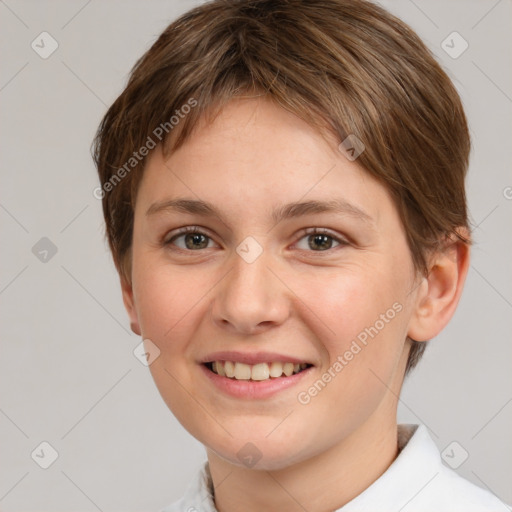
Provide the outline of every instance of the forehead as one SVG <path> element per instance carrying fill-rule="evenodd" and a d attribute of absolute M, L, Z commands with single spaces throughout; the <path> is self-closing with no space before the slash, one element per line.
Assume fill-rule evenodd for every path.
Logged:
<path fill-rule="evenodd" d="M 233 206 L 239 210 L 250 207 L 255 212 L 263 207 L 270 214 L 268 204 L 272 205 L 272 212 L 285 203 L 310 200 L 339 201 L 352 204 L 376 220 L 382 215 L 382 209 L 389 208 L 390 197 L 386 189 L 355 162 L 350 160 L 338 149 L 339 141 L 331 134 L 321 133 L 302 120 L 270 101 L 259 99 L 234 100 L 224 107 L 212 122 L 200 121 L 184 144 L 166 158 L 158 147 L 148 157 L 139 197 L 147 210 L 149 205 L 167 200 L 172 196 L 185 196 L 218 205 Z"/>

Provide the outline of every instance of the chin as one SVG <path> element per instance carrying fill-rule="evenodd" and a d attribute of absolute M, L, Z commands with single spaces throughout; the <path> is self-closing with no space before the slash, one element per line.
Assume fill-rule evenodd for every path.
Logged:
<path fill-rule="evenodd" d="M 301 437 L 302 441 L 301 446 L 286 432 L 281 436 L 276 435 L 272 440 L 273 433 L 267 438 L 268 430 L 264 433 L 251 436 L 247 434 L 225 438 L 220 443 L 220 439 L 198 439 L 204 444 L 217 456 L 226 461 L 241 468 L 272 471 L 281 470 L 303 461 L 314 455 L 304 445 L 304 436 Z"/>

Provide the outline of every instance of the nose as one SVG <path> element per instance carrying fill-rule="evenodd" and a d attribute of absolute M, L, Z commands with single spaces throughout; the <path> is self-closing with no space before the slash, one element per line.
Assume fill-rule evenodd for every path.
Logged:
<path fill-rule="evenodd" d="M 214 323 L 224 330 L 239 334 L 256 334 L 281 324 L 288 318 L 289 314 L 291 301 L 288 295 L 288 290 L 278 277 L 276 272 L 270 268 L 271 262 L 265 251 L 254 261 L 250 264 L 235 252 L 229 264 L 229 270 L 216 288 L 217 292 L 214 297 L 211 312 Z"/>

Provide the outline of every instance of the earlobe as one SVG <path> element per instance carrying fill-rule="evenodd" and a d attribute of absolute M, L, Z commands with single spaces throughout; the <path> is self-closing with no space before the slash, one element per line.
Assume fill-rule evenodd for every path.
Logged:
<path fill-rule="evenodd" d="M 130 322 L 130 327 L 132 331 L 133 332 L 138 335 L 140 336 L 141 334 L 140 326 L 139 326 L 138 322 Z"/>
<path fill-rule="evenodd" d="M 141 337 L 141 331 L 134 299 L 133 289 L 132 285 L 125 280 L 126 279 L 121 278 L 121 284 L 123 299 L 124 304 L 130 320 L 130 327 L 133 332 Z"/>
<path fill-rule="evenodd" d="M 409 325 L 408 336 L 417 341 L 426 341 L 435 337 L 447 324 L 454 314 L 460 298 L 469 267 L 469 245 L 463 241 L 457 240 L 448 244 L 441 250 L 437 251 L 430 261 L 428 277 L 426 275 L 417 290 L 417 299 L 414 311 Z"/>

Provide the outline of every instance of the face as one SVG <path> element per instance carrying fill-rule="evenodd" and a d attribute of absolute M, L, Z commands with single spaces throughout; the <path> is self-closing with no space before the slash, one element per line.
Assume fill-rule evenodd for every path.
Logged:
<path fill-rule="evenodd" d="M 415 301 L 413 263 L 399 215 L 386 189 L 338 150 L 336 140 L 326 140 L 304 122 L 265 99 L 233 100 L 212 123 L 199 125 L 188 141 L 165 161 L 159 147 L 150 154 L 136 200 L 132 255 L 132 285 L 124 288 L 125 304 L 143 336 L 161 351 L 149 368 L 164 400 L 183 426 L 215 455 L 240 466 L 245 449 L 261 456 L 258 468 L 283 468 L 337 447 L 366 424 L 382 425 L 394 420 L 396 404 L 389 398 L 399 393 L 407 356 L 404 346 Z"/>

